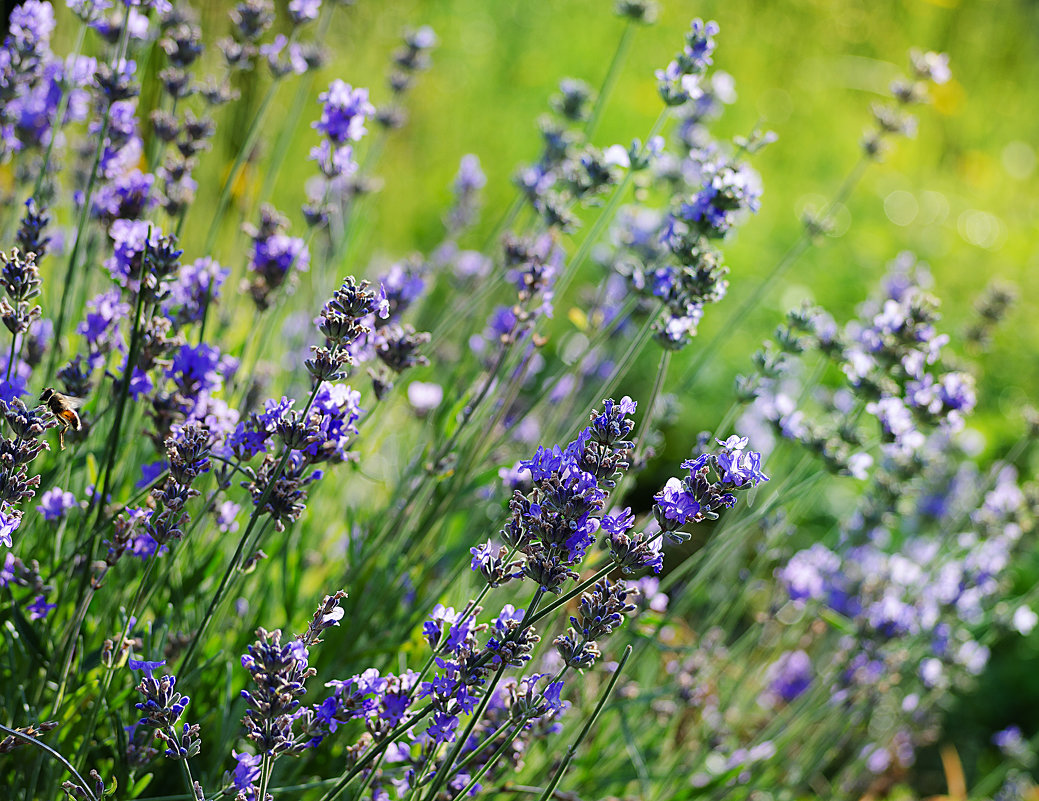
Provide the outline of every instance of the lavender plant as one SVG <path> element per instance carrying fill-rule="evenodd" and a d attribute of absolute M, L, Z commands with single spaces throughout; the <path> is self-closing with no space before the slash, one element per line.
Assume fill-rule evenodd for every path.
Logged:
<path fill-rule="evenodd" d="M 0 316 L 11 339 L 0 350 L 0 614 L 5 640 L 0 699 L 0 784 L 18 798 L 351 799 L 437 801 L 476 797 L 790 798 L 878 794 L 908 780 L 915 759 L 944 738 L 947 707 L 975 687 L 999 641 L 1035 628 L 1034 597 L 1014 582 L 1014 563 L 1032 552 L 1036 498 L 1027 467 L 1034 420 L 1008 454 L 980 454 L 967 425 L 981 392 L 968 361 L 944 332 L 925 266 L 900 255 L 880 291 L 844 326 L 814 304 L 794 309 L 743 371 L 721 416 L 699 407 L 689 393 L 723 336 L 702 344 L 699 326 L 728 307 L 729 286 L 748 279 L 725 263 L 728 245 L 766 201 L 755 160 L 777 136 L 757 128 L 731 139 L 718 133 L 735 81 L 714 67 L 720 26 L 694 19 L 674 58 L 654 72 L 656 121 L 614 143 L 598 135 L 638 26 L 656 21 L 654 2 L 617 2 L 619 40 L 601 85 L 564 77 L 539 122 L 539 155 L 512 171 L 513 206 L 497 210 L 480 196 L 488 181 L 477 154 L 463 154 L 429 252 L 381 258 L 366 239 L 381 154 L 403 126 L 439 39 L 428 25 L 411 26 L 392 55 L 387 98 L 326 67 L 334 22 L 354 12 L 348 2 L 240 0 L 212 43 L 214 10 L 182 3 L 27 0 L 14 9 L 0 51 L 0 154 L 5 172 Z M 828 228 L 863 170 L 915 124 L 906 111 L 951 77 L 945 55 L 913 53 L 910 77 L 891 86 L 892 105 L 875 107 L 860 166 L 728 320 L 744 316 Z M 1036 759 L 1020 728 L 1004 727 L 991 747 L 1007 755 L 977 783 L 986 792 L 1024 786 Z M 980 351 L 1011 308 L 1012 291 L 999 285 L 981 300 L 966 339 Z M 298 178 L 303 205 L 277 198 L 276 180 L 296 148 L 310 154 Z"/>

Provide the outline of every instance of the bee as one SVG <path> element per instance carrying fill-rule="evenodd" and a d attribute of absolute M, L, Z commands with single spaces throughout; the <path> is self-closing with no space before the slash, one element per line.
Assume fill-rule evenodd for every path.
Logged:
<path fill-rule="evenodd" d="M 83 404 L 84 399 L 64 395 L 48 387 L 43 390 L 39 399 L 40 403 L 46 405 L 59 425 L 59 442 L 62 451 L 65 447 L 63 438 L 65 431 L 71 428 L 76 431 L 82 430 L 82 421 L 75 409 Z"/>

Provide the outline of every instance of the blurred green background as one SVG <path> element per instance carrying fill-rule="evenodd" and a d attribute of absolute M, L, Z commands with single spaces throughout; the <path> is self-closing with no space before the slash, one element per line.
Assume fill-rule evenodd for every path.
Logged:
<path fill-rule="evenodd" d="M 732 379 L 789 308 L 807 296 L 826 306 L 842 321 L 869 292 L 892 257 L 908 248 L 931 265 L 950 334 L 967 324 L 976 295 L 997 276 L 1018 284 L 1021 300 L 985 359 L 976 425 L 987 435 L 991 455 L 998 455 L 1021 431 L 1006 420 L 1039 389 L 1039 307 L 1034 299 L 1039 291 L 1039 173 L 1035 146 L 1039 139 L 1039 4 L 1022 0 L 823 2 L 663 2 L 657 24 L 637 31 L 595 141 L 601 146 L 645 136 L 660 109 L 652 72 L 673 57 L 692 16 L 716 19 L 721 26 L 715 63 L 734 77 L 739 99 L 715 126 L 719 137 L 746 133 L 759 122 L 778 133 L 779 141 L 754 159 L 766 186 L 762 209 L 724 249 L 732 269 L 730 297 L 705 315 L 701 342 L 730 325 L 723 358 L 713 360 L 698 385 L 695 428 L 709 427 L 727 406 Z M 516 195 L 510 181 L 518 164 L 536 157 L 540 145 L 535 122 L 562 76 L 574 76 L 598 87 L 624 27 L 606 0 L 562 0 L 516 3 L 479 0 L 360 2 L 336 13 L 328 38 L 329 62 L 313 83 L 286 166 L 280 173 L 273 197 L 278 208 L 295 216 L 304 197 L 300 174 L 312 173 L 305 156 L 317 135 L 306 126 L 318 114 L 317 94 L 334 78 L 370 88 L 377 104 L 390 97 L 385 82 L 388 61 L 403 29 L 429 23 L 439 36 L 431 72 L 420 77 L 408 99 L 409 123 L 389 137 L 376 169 L 385 184 L 369 207 L 356 260 L 342 269 L 361 272 L 370 257 L 390 259 L 433 247 L 442 238 L 442 215 L 460 156 L 477 153 L 488 176 L 484 220 L 469 244 L 481 243 Z M 916 139 L 898 142 L 882 164 L 872 166 L 838 218 L 838 234 L 808 252 L 749 320 L 728 321 L 732 312 L 800 233 L 800 212 L 831 197 L 855 162 L 871 104 L 883 100 L 891 80 L 904 72 L 910 47 L 949 52 L 954 80 L 936 91 L 934 106 L 920 109 Z M 226 5 L 214 2 L 201 11 L 208 40 L 226 31 Z M 188 235 L 201 234 L 209 220 L 198 208 L 189 216 Z M 280 88 L 277 102 L 287 110 L 298 84 L 290 79 Z M 264 177 L 255 170 L 246 176 L 255 184 Z"/>
<path fill-rule="evenodd" d="M 871 2 L 792 0 L 785 2 L 661 2 L 657 24 L 637 29 L 594 142 L 602 146 L 646 136 L 660 108 L 652 72 L 672 59 L 693 16 L 716 19 L 721 27 L 714 64 L 734 77 L 738 98 L 713 128 L 721 139 L 748 132 L 758 123 L 778 133 L 779 140 L 753 159 L 766 187 L 761 210 L 723 248 L 732 271 L 729 298 L 705 314 L 700 343 L 728 326 L 722 358 L 712 359 L 697 385 L 696 420 L 685 423 L 696 430 L 713 426 L 729 404 L 733 378 L 790 307 L 810 297 L 843 321 L 876 284 L 890 258 L 908 249 L 930 265 L 954 346 L 979 292 L 995 277 L 1017 284 L 1020 300 L 984 359 L 975 425 L 986 435 L 989 456 L 998 456 L 1021 434 L 1016 413 L 1039 390 L 1039 236 L 1039 175 L 1036 146 L 1039 141 L 1039 3 L 1022 0 L 875 0 Z M 461 155 L 474 152 L 488 175 L 483 219 L 464 246 L 481 246 L 516 196 L 511 180 L 519 164 L 536 159 L 540 146 L 536 121 L 564 75 L 599 86 L 624 28 L 608 0 L 560 0 L 516 3 L 479 0 L 362 0 L 336 11 L 326 41 L 328 64 L 312 78 L 283 80 L 258 149 L 240 184 L 236 220 L 253 215 L 277 132 L 290 113 L 302 107 L 284 166 L 267 194 L 301 233 L 305 178 L 315 172 L 306 155 L 318 136 L 308 125 L 320 114 L 317 96 L 335 77 L 370 89 L 376 105 L 388 101 L 387 67 L 404 29 L 430 24 L 439 38 L 430 72 L 420 76 L 407 98 L 408 123 L 389 135 L 374 170 L 381 177 L 382 191 L 367 203 L 357 245 L 338 273 L 372 271 L 415 250 L 428 251 L 443 238 L 442 217 Z M 936 89 L 933 106 L 918 109 L 919 129 L 914 139 L 898 141 L 883 163 L 871 166 L 838 218 L 838 230 L 807 253 L 750 318 L 732 321 L 732 313 L 799 235 L 801 213 L 830 199 L 856 162 L 871 103 L 885 100 L 891 80 L 905 73 L 909 48 L 948 52 L 954 78 Z M 238 84 L 246 102 L 219 113 L 214 151 L 203 155 L 198 177 L 203 184 L 220 181 L 269 82 L 263 67 Z M 183 240 L 187 256 L 196 257 L 209 225 L 216 190 L 206 189 L 189 214 Z M 227 33 L 229 1 L 196 7 L 208 46 Z M 239 250 L 232 219 L 212 256 L 230 261 Z M 70 45 L 75 25 L 60 24 L 57 47 Z M 679 375 L 695 347 L 677 358 L 673 375 Z M 562 334 L 569 298 L 556 315 Z M 211 73 L 218 68 L 212 49 L 205 60 Z"/>

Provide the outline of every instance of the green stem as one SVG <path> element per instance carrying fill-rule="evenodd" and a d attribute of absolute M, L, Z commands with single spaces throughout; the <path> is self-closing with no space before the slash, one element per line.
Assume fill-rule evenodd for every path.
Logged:
<path fill-rule="evenodd" d="M 592 714 L 588 719 L 578 735 L 568 749 L 551 782 L 542 795 L 540 801 L 548 801 L 553 795 L 561 780 L 563 775 L 572 761 L 579 747 L 588 734 L 600 715 L 606 703 L 616 686 L 624 667 L 632 652 L 632 646 L 628 644 L 609 683 L 600 698 Z"/>
<path fill-rule="evenodd" d="M 16 349 L 17 335 L 12 333 L 12 339 L 8 363 L 6 371 L 5 381 L 10 381 L 11 372 L 16 356 Z"/>
<path fill-rule="evenodd" d="M 650 339 L 653 332 L 653 325 L 663 312 L 664 307 L 662 306 L 646 320 L 631 342 L 621 358 L 615 365 L 609 377 L 598 387 L 595 397 L 601 399 L 611 397 L 620 379 L 632 365 L 636 356 L 640 353 Z M 557 424 L 561 419 L 565 420 L 570 406 L 560 403 L 558 413 L 550 426 L 546 426 L 547 431 L 554 432 Z M 593 398 L 584 404 L 585 408 L 598 402 Z M 566 436 L 571 439 L 574 432 L 572 427 Z"/>
<path fill-rule="evenodd" d="M 635 462 L 637 463 L 640 456 L 644 454 L 644 440 L 649 433 L 655 408 L 665 382 L 673 351 L 665 348 L 661 355 L 653 387 L 639 428 L 635 437 L 636 447 L 636 453 Z"/>
<path fill-rule="evenodd" d="M 389 745 L 433 711 L 431 704 L 415 716 L 408 719 L 389 732 L 386 736 L 378 745 L 374 745 L 369 752 L 359 759 L 357 763 L 341 777 L 331 789 L 322 797 L 319 801 L 333 801 L 367 765 L 385 751 Z"/>
<path fill-rule="evenodd" d="M 487 769 L 497 760 L 522 729 L 530 715 L 524 715 L 518 723 L 510 718 L 485 738 L 483 742 L 474 747 L 470 753 L 462 760 L 458 764 L 456 768 L 456 775 L 462 773 L 484 750 L 492 742 L 514 724 L 517 728 L 513 733 L 491 756 L 486 762 L 483 768 L 464 789 L 456 795 L 454 799 L 460 799 L 468 793 Z"/>
<path fill-rule="evenodd" d="M 103 480 L 100 495 L 95 494 L 94 499 L 97 505 L 97 517 L 95 521 L 94 531 L 87 543 L 87 553 L 92 557 L 99 523 L 104 511 L 105 503 L 111 484 L 111 476 L 113 469 L 127 400 L 140 345 L 141 329 L 144 307 L 145 282 L 147 266 L 147 254 L 150 246 L 146 240 L 134 321 L 130 344 L 116 406 L 116 415 L 109 433 L 103 467 Z"/>
<path fill-rule="evenodd" d="M 476 725 L 484 714 L 496 687 L 503 676 L 508 664 L 503 661 L 491 681 L 478 707 L 470 718 L 462 735 L 456 738 L 455 743 L 444 762 L 437 770 L 432 785 L 424 797 L 424 801 L 433 801 L 446 780 L 452 766 L 456 760 Z"/>
<path fill-rule="evenodd" d="M 90 603 L 96 591 L 92 586 L 81 599 L 74 618 L 70 625 L 63 648 L 62 670 L 58 682 L 58 688 L 51 714 L 56 715 L 61 706 L 65 692 L 75 650 L 75 644 L 78 637 Z"/>
<path fill-rule="evenodd" d="M 434 664 L 437 656 L 441 653 L 448 640 L 445 635 L 433 650 L 408 693 L 407 698 L 410 703 L 425 677 Z M 463 621 L 477 609 L 491 588 L 490 584 L 485 583 L 477 597 L 468 603 L 459 620 Z M 506 564 L 510 563 L 518 550 L 516 546 L 512 547 L 505 560 Z"/>
<path fill-rule="evenodd" d="M 259 519 L 263 514 L 263 508 L 274 486 L 290 457 L 292 450 L 286 447 L 279 462 L 269 477 L 266 485 L 252 512 L 245 531 L 240 539 L 235 552 L 208 607 L 200 625 L 193 636 L 179 667 L 179 673 L 184 674 L 194 655 L 200 642 L 212 619 L 217 607 L 222 599 L 233 574 L 238 568 L 249 538 Z M 321 385 L 317 384 L 313 389 L 303 412 L 302 418 L 306 419 L 313 404 Z"/>
<path fill-rule="evenodd" d="M 368 774 L 362 782 L 355 795 L 355 798 L 362 799 L 366 790 L 373 780 L 385 756 L 385 751 L 378 756 L 375 762 L 369 770 Z"/>
<path fill-rule="evenodd" d="M 407 796 L 403 801 L 418 801 L 421 793 L 427 782 L 428 775 L 434 764 L 432 753 L 433 749 L 427 741 L 420 748 L 420 752 L 419 756 L 423 761 L 420 769 L 413 780 Z M 354 797 L 360 799 L 359 794 Z"/>
<path fill-rule="evenodd" d="M 188 790 L 188 791 L 193 799 L 195 797 L 194 788 L 194 781 L 192 776 L 187 758 L 178 760 L 181 764 Z M 200 797 L 205 798 L 205 794 L 203 792 Z M 175 734 L 171 728 L 171 733 Z M 179 738 L 177 741 L 180 742 Z"/>
<path fill-rule="evenodd" d="M 263 507 L 270 494 L 271 489 L 281 473 L 291 454 L 291 450 L 286 448 L 253 511 L 243 534 L 240 538 L 236 549 L 207 608 L 202 620 L 195 632 L 180 664 L 178 672 L 183 675 L 190 664 L 200 642 L 214 616 L 216 609 L 222 600 L 232 577 L 239 566 L 252 532 L 262 513 Z"/>
<path fill-rule="evenodd" d="M 98 801 L 87 782 L 65 758 L 57 751 L 43 743 L 38 738 L 32 737 L 16 730 L 0 724 L 0 732 L 25 742 L 43 751 L 61 764 L 79 783 L 91 801 Z"/>
<path fill-rule="evenodd" d="M 489 769 L 493 767 L 520 733 L 524 730 L 526 723 L 537 713 L 539 703 L 545 697 L 542 689 L 529 709 L 516 724 L 515 728 L 499 747 L 485 762 L 481 769 L 474 775 L 466 786 L 453 797 L 451 801 L 461 801 L 479 782 Z M 510 719 L 489 736 L 466 757 L 457 767 L 456 774 L 462 771 L 477 757 L 481 750 L 514 722 Z M 569 668 L 565 664 L 545 686 L 546 688 L 559 681 Z"/>
<path fill-rule="evenodd" d="M 273 759 L 268 751 L 264 751 L 261 760 L 261 764 L 259 788 L 257 795 L 257 799 L 267 799 L 267 791 L 273 767 Z"/>
<path fill-rule="evenodd" d="M 628 18 L 595 101 L 585 128 L 585 135 L 589 140 L 593 138 L 610 95 L 620 73 L 620 69 L 630 46 L 635 25 Z"/>
<path fill-rule="evenodd" d="M 631 461 L 636 470 L 645 454 L 645 441 L 651 429 L 651 425 L 655 408 L 665 382 L 673 351 L 665 348 L 662 351 L 651 393 L 644 407 L 644 413 L 640 424 L 633 438 L 635 444 L 634 455 Z M 623 499 L 630 483 L 634 479 L 633 470 L 627 472 L 621 479 L 612 495 L 619 500 Z M 607 392 L 606 397 L 610 396 L 612 392 Z"/>
<path fill-rule="evenodd" d="M 296 92 L 293 104 L 287 117 L 283 118 L 289 123 L 282 125 L 265 173 L 259 196 L 259 204 L 267 202 L 273 192 L 276 180 L 287 156 L 299 122 L 303 117 L 304 106 L 311 93 L 316 72 L 309 71 L 306 79 Z M 336 3 L 323 4 L 318 30 L 314 38 L 314 43 L 320 46 L 326 38 Z"/>
<path fill-rule="evenodd" d="M 460 325 L 468 320 L 482 309 L 484 303 L 506 279 L 504 270 L 493 271 L 484 281 L 481 286 L 473 291 L 468 300 L 461 309 L 453 309 L 445 308 L 440 316 L 431 327 L 430 351 L 434 349 L 443 341 Z M 487 238 L 481 252 L 486 252 L 495 246 L 505 230 L 511 227 L 524 205 L 524 196 L 520 192 L 496 225 L 492 232 Z"/>
<path fill-rule="evenodd" d="M 450 774 L 451 769 L 476 726 L 482 718 L 494 692 L 508 666 L 508 662 L 503 661 L 489 684 L 484 689 L 484 695 L 478 707 L 470 718 L 462 735 L 456 738 L 455 744 L 442 764 L 438 768 L 431 787 L 424 797 L 426 801 L 433 801 Z M 521 622 L 516 631 L 521 633 L 525 630 L 545 591 L 543 587 L 538 587 L 534 594 Z"/>
<path fill-rule="evenodd" d="M 511 349 L 511 344 L 503 343 L 500 348 L 498 356 L 475 399 L 467 405 L 455 430 L 446 443 L 435 451 L 431 461 L 433 470 L 423 475 L 424 483 L 432 487 L 432 476 L 436 474 L 440 462 L 454 447 L 466 427 L 472 420 L 478 408 L 482 404 L 500 372 Z M 373 550 L 378 551 L 378 545 L 387 537 L 393 535 L 409 516 L 408 511 L 418 509 L 418 504 L 406 504 L 401 507 L 388 526 L 377 534 L 373 543 Z M 409 496 L 414 498 L 419 488 L 415 486 Z"/>
<path fill-rule="evenodd" d="M 158 557 L 156 552 L 147 562 L 138 584 L 136 592 L 120 637 L 116 644 L 112 658 L 105 667 L 100 691 L 91 706 L 91 712 L 90 721 L 80 746 L 76 762 L 82 765 L 82 761 L 86 756 L 93 733 L 97 723 L 98 712 L 102 703 L 110 688 L 113 675 L 116 656 L 120 651 L 129 633 L 132 623 L 135 618 L 139 604 Z"/>

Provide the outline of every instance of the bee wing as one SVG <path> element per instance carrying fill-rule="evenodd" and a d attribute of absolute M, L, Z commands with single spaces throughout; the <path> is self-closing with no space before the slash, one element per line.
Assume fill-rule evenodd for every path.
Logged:
<path fill-rule="evenodd" d="M 86 402 L 87 398 L 83 398 L 65 395 L 62 396 L 66 405 L 73 410 L 81 407 Z"/>

